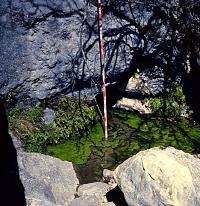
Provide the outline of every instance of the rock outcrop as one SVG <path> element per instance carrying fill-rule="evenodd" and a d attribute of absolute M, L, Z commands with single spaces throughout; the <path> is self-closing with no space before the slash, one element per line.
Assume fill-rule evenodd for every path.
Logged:
<path fill-rule="evenodd" d="M 7 94 L 10 90 L 18 100 L 22 98 L 40 100 L 51 97 L 59 93 L 63 93 L 67 94 L 75 90 L 79 87 L 91 87 L 91 77 L 93 78 L 92 85 L 96 81 L 98 89 L 101 74 L 99 63 L 98 34 L 98 28 L 96 19 L 97 15 L 97 8 L 92 4 L 88 4 L 88 1 L 80 0 L 62 0 L 52 1 L 36 0 L 27 2 L 18 0 L 14 1 L 4 0 L 0 0 L 0 42 L 1 46 L 0 67 L 0 94 Z M 156 82 L 153 77 L 146 80 L 147 88 L 158 91 L 162 83 L 163 77 L 160 73 L 165 66 L 166 62 L 158 54 L 163 52 L 167 55 L 168 50 L 162 51 L 166 39 L 170 39 L 170 34 L 171 26 L 167 20 L 168 16 L 164 11 L 156 12 L 159 5 L 143 4 L 130 0 L 132 11 L 127 2 L 120 1 L 107 1 L 110 3 L 118 4 L 107 8 L 104 17 L 104 34 L 106 59 L 105 64 L 108 81 L 114 82 L 124 71 L 130 70 L 127 75 L 129 79 L 137 69 L 146 70 L 151 69 L 151 74 L 157 74 Z M 177 7 L 177 1 L 171 0 L 171 3 L 164 5 L 169 10 Z M 154 34 L 155 38 L 152 37 L 152 30 Z M 159 68 L 162 64 L 163 68 Z"/>
<path fill-rule="evenodd" d="M 130 158 L 123 163 L 117 167 L 113 174 L 116 181 L 122 192 L 123 192 L 128 205 L 131 206 L 139 206 L 143 205 L 154 206 L 162 205 L 165 206 L 169 205 L 178 206 L 196 206 L 200 205 L 200 184 L 199 186 L 200 178 L 200 160 L 196 158 L 191 155 L 179 150 L 170 147 L 165 149 L 154 148 L 144 151 L 140 152 L 136 155 Z"/>
<path fill-rule="evenodd" d="M 21 148 L 17 147 L 18 151 L 18 163 L 20 178 L 25 190 L 25 195 L 27 206 L 82 206 L 114 206 L 115 204 L 111 202 L 107 202 L 106 193 L 110 191 L 112 187 L 105 183 L 101 182 L 97 182 L 81 185 L 79 185 L 79 181 L 78 179 L 72 163 L 70 162 L 60 160 L 49 156 L 36 153 L 27 153 L 22 151 Z M 15 141 L 15 147 L 16 145 L 16 140 L 13 136 L 13 141 Z"/>
<path fill-rule="evenodd" d="M 48 156 L 36 153 L 32 153 L 18 152 L 18 163 L 20 178 L 25 189 L 25 194 L 28 205 L 35 206 L 54 205 L 67 206 L 75 197 L 77 186 L 78 188 L 79 181 L 74 170 L 73 165 L 71 162 L 64 161 Z"/>
<path fill-rule="evenodd" d="M 75 90 L 78 86 L 82 87 L 91 86 L 89 82 L 91 78 L 100 79 L 100 74 L 98 42 L 98 32 L 96 18 L 96 7 L 91 4 L 87 6 L 85 1 L 81 0 L 68 0 L 46 1 L 41 0 L 33 1 L 18 1 L 0 0 L 0 42 L 1 46 L 0 67 L 0 94 L 6 94 L 10 91 L 14 93 L 15 97 L 24 101 L 30 99 L 40 100 L 51 97 L 62 92 L 67 93 Z M 130 60 L 128 53 L 125 61 L 124 55 L 118 57 L 117 61 L 110 61 L 108 73 L 118 73 L 126 68 L 126 62 Z M 112 27 L 118 27 L 121 25 L 115 18 L 105 18 L 106 30 Z M 124 52 L 129 49 L 124 47 L 120 47 Z"/>

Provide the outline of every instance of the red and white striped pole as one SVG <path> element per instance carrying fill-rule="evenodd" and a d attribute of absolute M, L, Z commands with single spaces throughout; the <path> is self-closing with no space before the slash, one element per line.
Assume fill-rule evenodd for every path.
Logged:
<path fill-rule="evenodd" d="M 101 0 L 98 0 L 98 23 L 99 37 L 99 41 L 100 59 L 100 63 L 102 74 L 102 90 L 103 96 L 104 114 L 104 126 L 105 140 L 108 140 L 108 129 L 107 114 L 107 110 L 106 93 L 106 83 L 104 61 L 105 56 L 104 53 L 104 45 L 103 38 L 102 23 L 103 25 L 102 17 Z"/>

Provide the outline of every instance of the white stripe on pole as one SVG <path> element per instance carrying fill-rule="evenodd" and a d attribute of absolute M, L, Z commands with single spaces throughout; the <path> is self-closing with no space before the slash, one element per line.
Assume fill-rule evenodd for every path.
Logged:
<path fill-rule="evenodd" d="M 108 132 L 107 111 L 106 92 L 106 83 L 104 62 L 105 55 L 104 54 L 104 45 L 103 40 L 102 23 L 102 13 L 101 4 L 101 0 L 98 0 L 98 21 L 99 37 L 99 41 L 100 59 L 100 64 L 102 72 L 102 90 L 103 96 L 104 114 L 104 124 L 105 140 L 108 140 Z"/>

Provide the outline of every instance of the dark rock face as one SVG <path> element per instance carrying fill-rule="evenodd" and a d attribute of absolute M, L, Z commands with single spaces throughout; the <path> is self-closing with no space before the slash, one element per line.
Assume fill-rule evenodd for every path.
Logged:
<path fill-rule="evenodd" d="M 79 40 L 78 34 L 78 30 L 81 24 L 81 13 L 83 6 L 83 1 L 56 1 L 55 3 L 50 1 L 34 1 L 33 3 L 21 1 L 1 1 L 0 18 L 1 54 L 0 83 L 4 85 L 0 93 L 6 93 L 11 90 L 19 95 L 38 99 L 43 99 L 50 95 L 54 94 L 69 86 L 73 80 L 73 73 L 68 71 L 72 68 L 69 68 L 73 57 L 77 52 Z"/>
<path fill-rule="evenodd" d="M 96 83 L 97 87 L 100 91 L 101 74 L 99 62 L 97 14 L 95 5 L 95 1 L 73 0 L 59 0 L 55 1 L 49 0 L 37 0 L 31 1 L 15 0 L 0 0 L 0 42 L 1 46 L 0 51 L 0 93 L 5 94 L 11 91 L 16 95 L 17 100 L 33 99 L 37 100 L 41 100 L 52 97 L 57 94 L 62 93 L 68 94 L 72 91 L 92 86 Z M 135 73 L 138 68 L 141 71 L 149 71 L 150 81 L 145 81 L 146 85 L 150 92 L 166 90 L 172 81 L 185 81 L 185 78 L 192 82 L 195 79 L 188 73 L 194 69 L 199 69 L 199 28 L 198 5 L 185 1 L 171 0 L 167 2 L 161 2 L 152 0 L 144 1 L 125 1 L 119 0 L 115 1 L 109 0 L 103 6 L 104 22 L 103 26 L 106 58 L 105 59 L 105 67 L 107 75 L 107 82 L 118 82 L 117 93 L 119 88 Z M 192 90 L 194 85 L 187 83 L 187 89 Z"/>
<path fill-rule="evenodd" d="M 100 79 L 100 72 L 98 52 L 98 37 L 96 17 L 96 7 L 91 5 L 86 8 L 86 4 L 81 0 L 77 1 L 73 0 L 45 1 L 17 1 L 1 0 L 0 15 L 0 42 L 1 46 L 0 51 L 1 55 L 0 60 L 0 93 L 5 94 L 11 91 L 16 95 L 17 99 L 28 98 L 41 100 L 52 96 L 61 92 L 67 93 L 77 88 L 86 86 L 92 77 L 95 79 Z M 126 66 L 124 57 L 118 58 L 117 62 L 122 61 L 118 66 L 117 73 Z M 106 28 L 109 24 L 116 26 L 118 23 L 110 19 L 106 19 Z M 112 71 L 112 67 L 108 70 Z"/>

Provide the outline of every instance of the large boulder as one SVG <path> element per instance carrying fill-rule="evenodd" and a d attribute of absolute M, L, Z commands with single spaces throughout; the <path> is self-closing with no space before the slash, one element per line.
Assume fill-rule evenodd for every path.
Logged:
<path fill-rule="evenodd" d="M 105 183 L 100 182 L 96 182 L 83 185 L 79 186 L 79 181 L 76 175 L 75 171 L 71 162 L 63 161 L 49 156 L 36 153 L 28 153 L 18 150 L 18 163 L 20 178 L 25 190 L 25 195 L 27 206 L 82 206 L 80 205 L 89 206 L 114 206 L 115 204 L 111 202 L 107 202 L 106 193 L 112 188 Z"/>
<path fill-rule="evenodd" d="M 62 0 L 52 1 L 48 0 L 22 1 L 18 0 L 14 1 L 4 0 L 0 0 L 0 42 L 1 46 L 0 67 L 0 94 L 7 94 L 9 91 L 14 93 L 15 98 L 25 101 L 30 99 L 41 100 L 51 97 L 62 92 L 67 94 L 74 90 L 79 86 L 84 87 L 91 86 L 90 81 L 91 77 L 96 80 L 100 79 L 99 51 L 98 46 L 98 29 L 96 20 L 97 14 L 97 8 L 91 4 L 86 6 L 86 1 L 80 0 Z M 109 68 L 108 73 L 118 73 L 126 68 L 129 54 L 125 60 L 123 56 L 119 56 L 117 60 L 112 60 L 109 64 Z M 106 30 L 113 27 L 118 27 L 121 25 L 116 18 L 105 18 Z M 121 48 L 124 52 L 129 50 L 127 46 Z M 114 66 L 116 72 L 111 72 Z"/>
<path fill-rule="evenodd" d="M 162 205 L 164 206 L 171 205 L 192 206 L 190 205 L 196 206 L 200 205 L 200 160 L 196 158 L 191 155 L 179 150 L 170 147 L 165 149 L 155 148 L 140 152 L 127 160 L 116 168 L 114 172 L 114 177 L 118 185 L 124 194 L 126 201 L 129 206 L 139 206 L 143 205 L 154 206 L 158 206 Z"/>
<path fill-rule="evenodd" d="M 76 175 L 75 171 L 71 162 L 63 161 L 49 156 L 36 153 L 32 153 L 18 152 L 18 164 L 19 168 L 20 178 L 25 189 L 25 193 L 27 204 L 31 206 L 63 206 L 68 206 L 71 201 L 75 198 L 76 191 L 79 181 Z"/>
<path fill-rule="evenodd" d="M 45 0 L 24 1 L 18 0 L 13 1 L 5 0 L 0 0 L 0 42 L 1 46 L 0 67 L 0 94 L 6 94 L 10 91 L 14 93 L 15 97 L 24 101 L 25 96 L 28 99 L 42 100 L 48 97 L 49 98 L 59 93 L 69 93 L 81 87 L 90 87 L 96 85 L 100 89 L 100 79 L 101 74 L 99 60 L 97 14 L 97 8 L 92 4 L 88 4 L 88 1 L 80 0 L 59 0 L 55 1 Z M 162 83 L 159 72 L 162 58 L 158 55 L 164 46 L 161 46 L 170 34 L 169 29 L 170 27 L 166 16 L 156 10 L 159 5 L 143 4 L 134 1 L 130 1 L 133 8 L 131 12 L 128 2 L 120 1 L 108 1 L 111 3 L 117 3 L 111 11 L 105 12 L 103 20 L 104 25 L 103 29 L 104 33 L 105 49 L 105 67 L 108 80 L 112 82 L 121 78 L 125 81 L 129 79 L 138 67 L 140 70 L 150 69 L 154 69 L 159 83 L 154 81 L 150 78 L 146 80 L 147 87 L 157 91 Z M 167 4 L 166 8 L 176 7 L 177 0 L 171 0 L 171 3 Z M 119 75 L 130 69 L 127 75 Z M 152 37 L 152 30 L 157 32 L 153 32 L 155 38 Z"/>

